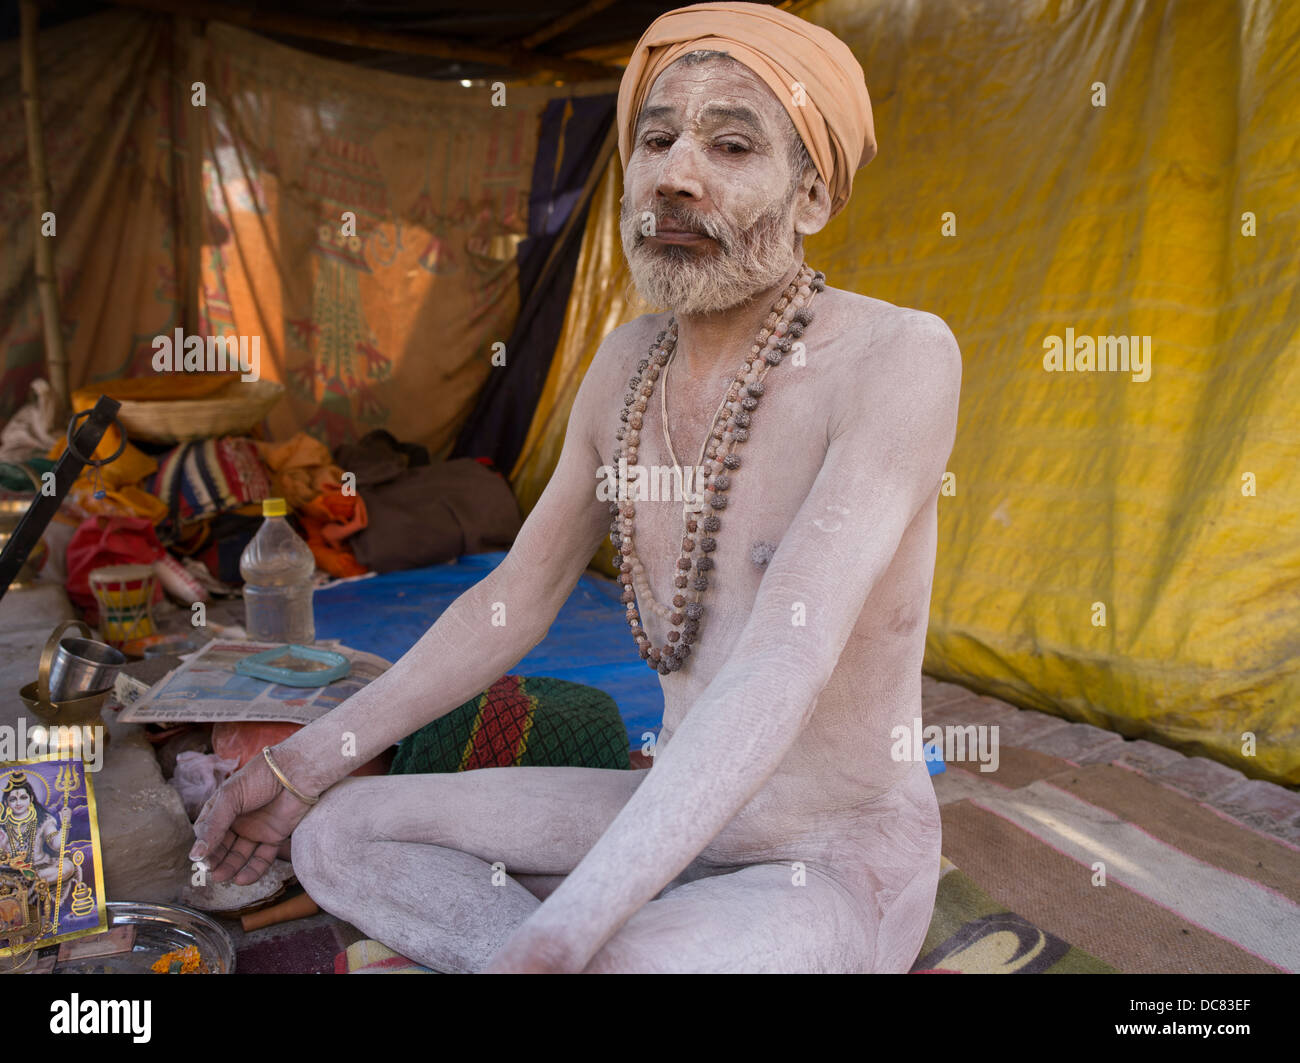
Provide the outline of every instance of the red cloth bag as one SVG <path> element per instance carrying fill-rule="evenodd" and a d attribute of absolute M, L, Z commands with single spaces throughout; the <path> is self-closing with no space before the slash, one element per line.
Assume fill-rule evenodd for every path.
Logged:
<path fill-rule="evenodd" d="M 145 518 L 113 517 L 98 516 L 88 518 L 78 527 L 67 547 L 67 576 L 66 589 L 70 599 L 87 612 L 89 623 L 98 623 L 97 603 L 89 586 L 89 574 L 95 569 L 111 565 L 138 564 L 150 565 L 164 554 L 151 521 Z M 153 601 L 160 601 L 163 591 L 160 583 L 155 589 Z"/>

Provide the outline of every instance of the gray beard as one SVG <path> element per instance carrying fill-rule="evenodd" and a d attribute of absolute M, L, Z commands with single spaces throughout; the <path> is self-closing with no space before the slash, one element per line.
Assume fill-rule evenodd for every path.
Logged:
<path fill-rule="evenodd" d="M 685 246 L 646 247 L 641 230 L 643 213 L 630 211 L 625 204 L 620 219 L 622 243 L 630 274 L 640 296 L 653 306 L 667 308 L 680 315 L 696 315 L 729 309 L 750 300 L 756 293 L 777 285 L 797 262 L 787 219 L 793 193 L 784 204 L 777 204 L 760 216 L 750 228 L 741 232 L 720 219 L 699 214 L 691 208 L 679 207 L 667 213 L 667 218 L 689 230 L 701 232 L 717 241 L 717 249 L 701 251 Z M 664 220 L 656 218 L 656 224 L 667 228 Z"/>

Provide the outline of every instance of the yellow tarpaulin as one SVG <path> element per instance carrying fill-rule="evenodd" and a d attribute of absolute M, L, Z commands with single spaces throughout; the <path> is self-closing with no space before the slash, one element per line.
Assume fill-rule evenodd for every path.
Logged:
<path fill-rule="evenodd" d="M 965 357 L 960 421 L 941 512 L 925 671 L 1013 702 L 1211 755 L 1252 775 L 1300 784 L 1300 427 L 1300 239 L 1300 6 L 1262 3 L 897 3 L 824 2 L 793 9 L 844 38 L 862 62 L 874 105 L 880 155 L 858 175 L 850 207 L 807 245 L 807 259 L 839 287 L 940 314 L 954 331 Z M 576 387 L 604 333 L 641 311 L 629 305 L 616 221 L 621 190 L 616 159 L 593 205 L 565 330 L 514 483 L 524 506 L 532 506 L 555 464 Z"/>

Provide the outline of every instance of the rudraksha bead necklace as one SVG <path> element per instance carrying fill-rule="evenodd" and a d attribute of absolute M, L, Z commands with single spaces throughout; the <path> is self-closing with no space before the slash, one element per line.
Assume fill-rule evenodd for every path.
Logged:
<path fill-rule="evenodd" d="M 698 500 L 684 506 L 685 531 L 674 577 L 675 592 L 670 607 L 657 602 L 635 549 L 635 505 L 631 499 L 610 502 L 611 541 L 631 633 L 646 664 L 665 675 L 680 668 L 697 640 L 704 609 L 699 599 L 710 583 L 707 573 L 715 567 L 714 555 L 732 474 L 742 464 L 735 447 L 748 439 L 752 416 L 765 390 L 764 377 L 792 348 L 812 319 L 811 304 L 815 293 L 825 290 L 825 275 L 804 263 L 795 278 L 774 304 L 712 421 L 696 468 L 703 467 L 703 485 L 691 483 Z M 614 450 L 614 467 L 625 456 L 629 467 L 636 465 L 640 430 L 655 383 L 662 373 L 661 406 L 665 442 L 680 480 L 680 470 L 668 436 L 666 400 L 667 370 L 676 350 L 677 322 L 671 317 L 667 328 L 658 334 L 630 380 L 616 437 L 622 445 Z M 670 625 L 666 644 L 655 648 L 641 623 L 637 605 L 638 594 Z"/>

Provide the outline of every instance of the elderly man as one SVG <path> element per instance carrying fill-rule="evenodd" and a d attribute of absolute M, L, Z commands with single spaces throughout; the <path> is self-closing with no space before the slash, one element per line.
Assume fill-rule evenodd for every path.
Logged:
<path fill-rule="evenodd" d="M 651 303 L 669 308 L 616 329 L 601 345 L 576 397 L 558 467 L 503 564 L 448 608 L 418 644 L 380 679 L 234 776 L 204 811 L 192 857 L 214 864 L 216 880 L 255 881 L 291 832 L 295 871 L 320 905 L 415 960 L 443 971 L 907 971 L 920 949 L 932 911 L 940 863 L 940 817 L 925 763 L 891 758 L 890 729 L 920 716 L 920 675 L 936 546 L 938 491 L 955 432 L 961 360 L 950 330 L 935 316 L 833 288 L 802 263 L 802 236 L 818 232 L 848 199 L 855 169 L 876 153 L 870 106 L 860 65 L 832 33 L 765 5 L 714 2 L 662 15 L 639 41 L 619 91 L 619 148 L 625 167 L 622 237 L 634 283 Z M 607 532 L 617 548 L 631 635 L 642 658 L 658 671 L 665 699 L 664 724 L 651 771 L 529 767 L 341 781 L 355 765 L 483 690 L 539 642 Z M 675 470 L 694 460 L 703 472 L 703 493 L 650 502 L 638 482 L 626 501 L 601 501 L 593 487 L 608 464 Z"/>

